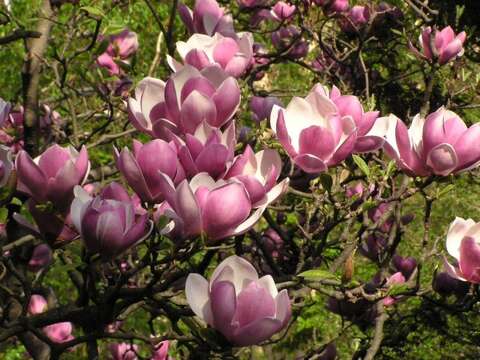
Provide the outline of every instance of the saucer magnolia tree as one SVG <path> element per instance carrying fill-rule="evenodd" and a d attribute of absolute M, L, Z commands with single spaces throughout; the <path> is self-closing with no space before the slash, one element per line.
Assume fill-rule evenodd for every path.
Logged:
<path fill-rule="evenodd" d="M 478 357 L 480 345 L 477 334 L 480 300 L 480 184 L 478 180 L 480 159 L 480 59 L 478 5 L 472 1 L 367 1 L 357 0 L 274 1 L 270 0 L 110 1 L 43 0 L 34 2 L 6 1 L 0 5 L 1 88 L 0 119 L 0 357 L 7 359 L 369 359 Z"/>

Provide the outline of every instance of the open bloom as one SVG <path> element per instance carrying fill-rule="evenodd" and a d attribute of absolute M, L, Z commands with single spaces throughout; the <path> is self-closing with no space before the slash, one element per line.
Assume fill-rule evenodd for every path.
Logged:
<path fill-rule="evenodd" d="M 361 103 L 357 97 L 352 95 L 342 95 L 339 89 L 334 85 L 330 91 L 324 86 L 316 86 L 315 90 L 321 93 L 332 101 L 336 108 L 336 112 L 343 117 L 350 116 L 354 121 L 357 128 L 357 139 L 355 145 L 354 152 L 361 153 L 374 151 L 382 147 L 384 143 L 384 137 L 386 129 L 381 122 L 376 123 L 379 113 L 378 111 L 371 111 L 365 112 Z"/>
<path fill-rule="evenodd" d="M 208 123 L 204 122 L 198 126 L 194 134 L 185 134 L 185 141 L 177 137 L 174 140 L 178 148 L 178 155 L 188 177 L 190 178 L 201 172 L 205 172 L 214 178 L 218 178 L 224 174 L 226 170 L 233 160 L 236 141 L 235 127 L 233 122 L 223 132 L 216 128 L 211 127 Z"/>
<path fill-rule="evenodd" d="M 136 193 L 143 201 L 151 203 L 160 203 L 163 199 L 158 179 L 161 172 L 168 176 L 177 184 L 185 178 L 185 173 L 177 158 L 177 152 L 174 144 L 170 144 L 160 139 L 156 139 L 144 144 L 136 140 L 133 141 L 133 153 L 126 147 L 119 153 L 115 148 L 116 165 L 129 184 Z"/>
<path fill-rule="evenodd" d="M 290 19 L 293 15 L 296 9 L 295 5 L 293 5 L 286 3 L 282 1 L 278 1 L 273 7 L 271 11 L 271 17 L 276 20 L 279 21 L 284 21 Z"/>
<path fill-rule="evenodd" d="M 463 45 L 466 39 L 466 34 L 464 31 L 456 35 L 451 27 L 449 25 L 440 31 L 435 31 L 432 34 L 432 27 L 425 27 L 419 37 L 419 43 L 421 47 L 420 51 L 417 49 L 410 43 L 409 44 L 411 51 L 419 58 L 432 62 L 437 60 L 440 65 L 445 64 L 452 60 L 463 55 L 464 51 Z"/>
<path fill-rule="evenodd" d="M 276 150 L 268 149 L 263 150 L 255 154 L 249 145 L 247 146 L 243 154 L 236 157 L 232 165 L 225 174 L 224 179 L 236 179 L 243 183 L 249 195 L 253 207 L 259 207 L 272 202 L 278 198 L 283 193 L 287 190 L 289 182 L 288 178 L 284 179 L 281 183 L 276 184 L 282 168 L 281 158 Z"/>
<path fill-rule="evenodd" d="M 192 178 L 190 182 L 183 180 L 176 189 L 168 176 L 163 176 L 161 183 L 166 202 L 162 204 L 159 211 L 174 221 L 175 226 L 171 235 L 183 238 L 205 234 L 211 242 L 224 238 L 241 234 L 249 230 L 260 218 L 266 207 L 258 208 L 252 213 L 251 201 L 245 186 L 240 182 L 232 180 L 222 180 L 216 181 L 205 173 L 200 173 Z"/>
<path fill-rule="evenodd" d="M 475 124 L 468 128 L 462 119 L 453 112 L 442 107 L 430 114 L 424 119 L 419 114 L 415 116 L 409 129 L 402 121 L 393 115 L 380 119 L 387 123 L 387 128 L 385 149 L 388 155 L 396 160 L 398 166 L 408 174 L 414 176 L 427 176 L 433 174 L 443 176 L 468 170 L 476 166 L 480 159 L 480 143 L 478 139 L 480 135 L 480 124 Z"/>
<path fill-rule="evenodd" d="M 73 189 L 75 185 L 82 184 L 88 175 L 90 165 L 86 148 L 84 147 L 78 152 L 72 147 L 64 148 L 56 144 L 51 146 L 42 154 L 34 160 L 23 150 L 18 153 L 16 160 L 16 165 L 18 180 L 18 190 L 27 194 L 38 203 L 42 204 L 49 201 L 55 205 L 56 209 L 62 212 L 67 211 L 73 199 Z"/>
<path fill-rule="evenodd" d="M 93 253 L 100 253 L 103 258 L 111 258 L 120 254 L 136 244 L 144 240 L 151 232 L 153 225 L 148 219 L 148 214 L 136 215 L 134 206 L 132 202 L 123 200 L 126 192 L 125 190 L 115 195 L 110 192 L 107 197 L 102 194 L 94 198 L 90 197 L 86 191 L 78 185 L 75 189 L 75 198 L 72 204 L 71 211 L 72 222 L 80 234 L 88 250 Z"/>
<path fill-rule="evenodd" d="M 309 173 L 315 173 L 327 170 L 329 166 L 337 165 L 353 152 L 357 137 L 357 129 L 352 116 L 341 116 L 334 104 L 317 85 L 310 92 L 306 98 L 294 97 L 285 109 L 277 106 L 273 107 L 270 120 L 271 128 L 276 134 L 281 144 L 297 166 Z"/>
<path fill-rule="evenodd" d="M 225 36 L 235 36 L 235 32 L 233 26 L 233 21 L 231 16 L 224 13 L 224 9 L 214 0 L 196 0 L 193 11 L 183 4 L 181 2 L 178 6 L 178 9 L 180 17 L 190 34 L 198 33 L 203 34 L 212 35 L 218 32 L 219 33 Z"/>
<path fill-rule="evenodd" d="M 480 284 L 480 224 L 471 219 L 465 219 L 457 217 L 451 224 L 447 234 L 446 247 L 449 254 L 455 259 L 455 263 L 451 264 L 446 258 L 444 262 L 445 268 L 449 275 L 456 279 L 473 283 Z"/>
<path fill-rule="evenodd" d="M 188 274 L 185 288 L 187 300 L 194 313 L 214 328 L 222 333 L 229 341 L 238 346 L 248 346 L 256 344 L 268 339 L 274 334 L 282 330 L 287 324 L 291 316 L 291 307 L 287 290 L 277 291 L 275 283 L 270 275 L 259 278 L 256 269 L 247 261 L 235 255 L 226 259 L 219 264 L 212 275 L 210 281 L 198 274 Z"/>
<path fill-rule="evenodd" d="M 243 75 L 252 62 L 253 54 L 253 35 L 247 31 L 243 33 L 239 33 L 237 38 L 226 37 L 217 32 L 212 36 L 201 34 L 194 34 L 186 42 L 180 41 L 176 44 L 178 52 L 184 64 L 188 64 L 200 70 L 215 64 L 220 67 L 229 75 L 236 77 Z M 169 56 L 168 60 L 172 70 L 177 71 L 184 66 Z"/>
<path fill-rule="evenodd" d="M 111 360 L 135 360 L 139 357 L 137 357 L 138 346 L 134 344 L 124 343 L 112 343 L 114 344 L 109 344 L 109 349 L 112 356 Z"/>
<path fill-rule="evenodd" d="M 231 120 L 240 104 L 240 91 L 237 81 L 217 66 L 209 67 L 201 71 L 189 65 L 185 65 L 182 69 L 172 75 L 166 83 L 158 79 L 146 78 L 140 82 L 135 91 L 135 97 L 128 100 L 129 119 L 137 129 L 154 137 L 169 140 L 171 131 L 177 134 L 193 133 L 202 122 L 206 121 L 210 126 L 218 128 L 226 124 Z"/>
<path fill-rule="evenodd" d="M 110 75 L 118 75 L 121 73 L 121 69 L 117 62 L 127 62 L 128 58 L 132 56 L 137 51 L 139 46 L 137 34 L 127 29 L 125 29 L 118 34 L 112 35 L 108 38 L 109 43 L 106 51 L 99 56 L 96 61 L 98 66 L 106 68 L 109 71 Z"/>

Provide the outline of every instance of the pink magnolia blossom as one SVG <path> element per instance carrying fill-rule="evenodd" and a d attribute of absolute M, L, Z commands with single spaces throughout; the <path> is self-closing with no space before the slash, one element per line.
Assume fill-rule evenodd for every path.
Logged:
<path fill-rule="evenodd" d="M 23 107 L 21 107 L 17 110 L 12 110 L 11 105 L 0 98 L 0 144 L 10 147 L 14 154 L 23 149 L 24 144 L 23 137 L 24 128 L 23 124 L 23 120 L 24 116 Z"/>
<path fill-rule="evenodd" d="M 388 288 L 394 285 L 397 285 L 402 284 L 406 282 L 406 280 L 404 276 L 401 272 L 396 272 L 388 278 L 385 287 Z M 388 296 L 383 299 L 383 302 L 384 306 L 391 306 L 397 302 L 398 300 L 399 299 L 393 296 Z"/>
<path fill-rule="evenodd" d="M 199 173 L 189 181 L 183 180 L 176 188 L 168 176 L 164 175 L 161 184 L 166 201 L 159 208 L 158 212 L 173 220 L 175 226 L 170 234 L 175 237 L 186 238 L 205 234 L 211 243 L 227 237 L 239 235 L 249 230 L 260 218 L 265 209 L 265 206 L 254 210 L 248 193 L 243 184 L 235 180 L 215 180 L 205 173 Z"/>
<path fill-rule="evenodd" d="M 73 197 L 73 189 L 75 185 L 81 184 L 85 181 L 90 169 L 90 165 L 86 148 L 83 146 L 79 153 L 72 147 L 64 148 L 54 144 L 34 160 L 23 150 L 18 153 L 16 160 L 16 165 L 18 180 L 18 190 L 27 194 L 39 204 L 43 204 L 49 201 L 61 212 L 68 211 Z"/>
<path fill-rule="evenodd" d="M 177 157 L 177 150 L 174 144 L 160 139 L 156 139 L 144 144 L 136 140 L 133 141 L 133 153 L 126 147 L 120 152 L 115 148 L 115 155 L 117 167 L 138 196 L 144 201 L 152 204 L 161 202 L 163 198 L 159 184 L 160 172 L 168 176 L 177 184 L 185 178 L 185 173 Z"/>
<path fill-rule="evenodd" d="M 255 154 L 249 145 L 247 146 L 243 154 L 236 157 L 232 165 L 225 174 L 224 179 L 235 179 L 243 183 L 248 193 L 253 207 L 260 207 L 273 202 L 282 194 L 287 190 L 289 182 L 288 177 L 278 184 L 276 183 L 280 175 L 282 164 L 280 156 L 276 150 L 268 149 L 263 150 Z"/>
<path fill-rule="evenodd" d="M 109 344 L 109 348 L 111 356 L 111 360 L 135 360 L 139 358 L 137 356 L 138 346 L 134 344 L 124 343 L 112 343 L 114 344 Z"/>
<path fill-rule="evenodd" d="M 480 135 L 480 124 L 475 124 L 468 128 L 462 119 L 453 112 L 442 107 L 424 118 L 419 115 L 415 116 L 409 129 L 402 121 L 393 115 L 377 120 L 385 123 L 387 127 L 385 149 L 388 155 L 396 160 L 398 166 L 410 176 L 428 176 L 433 174 L 441 176 L 445 176 L 474 168 L 480 160 L 480 143 L 477 139 Z"/>
<path fill-rule="evenodd" d="M 120 75 L 121 71 L 121 67 L 117 64 L 120 62 L 128 63 L 128 59 L 137 51 L 139 46 L 137 34 L 127 29 L 125 29 L 118 34 L 108 36 L 109 43 L 106 51 L 99 56 L 96 61 L 98 66 L 106 68 L 111 75 Z"/>
<path fill-rule="evenodd" d="M 48 308 L 48 304 L 46 300 L 43 296 L 36 294 L 32 294 L 34 295 L 31 295 L 27 310 L 30 315 L 36 315 L 45 312 Z"/>
<path fill-rule="evenodd" d="M 214 128 L 204 122 L 198 126 L 194 134 L 185 134 L 185 141 L 178 137 L 173 139 L 178 149 L 178 156 L 187 176 L 190 178 L 199 173 L 206 172 L 212 177 L 217 179 L 225 174 L 227 169 L 233 160 L 236 141 L 235 127 L 233 121 L 222 133 L 218 128 Z"/>
<path fill-rule="evenodd" d="M 248 346 L 258 344 L 285 328 L 291 316 L 291 307 L 287 290 L 277 291 L 273 278 L 269 275 L 259 278 L 256 269 L 247 261 L 235 255 L 229 257 L 219 264 L 208 281 L 199 274 L 188 274 L 185 288 L 187 300 L 194 313 L 211 326 L 222 333 L 229 341 L 238 346 Z"/>
<path fill-rule="evenodd" d="M 325 12 L 329 14 L 335 12 L 339 12 L 339 13 L 347 11 L 349 8 L 349 1 L 347 0 L 314 0 L 314 3 L 319 6 L 322 6 Z"/>
<path fill-rule="evenodd" d="M 48 338 L 52 341 L 57 343 L 61 343 L 73 340 L 75 338 L 72 334 L 73 330 L 73 326 L 71 322 L 61 322 L 50 325 L 43 327 L 43 331 Z"/>
<path fill-rule="evenodd" d="M 277 1 L 276 3 L 271 10 L 271 15 L 272 19 L 274 19 L 278 21 L 284 21 L 290 19 L 294 14 L 296 10 L 296 6 L 291 4 L 289 4 L 283 1 Z"/>
<path fill-rule="evenodd" d="M 448 253 L 456 260 L 451 264 L 445 257 L 444 262 L 445 269 L 449 275 L 458 280 L 471 282 L 476 284 L 480 283 L 480 224 L 471 219 L 465 219 L 458 217 L 451 223 L 447 234 L 446 247 Z"/>
<path fill-rule="evenodd" d="M 336 108 L 336 112 L 343 117 L 350 116 L 354 121 L 357 128 L 357 138 L 354 150 L 357 153 L 369 152 L 374 151 L 382 147 L 384 143 L 384 137 L 386 129 L 381 123 L 376 123 L 379 113 L 378 111 L 371 111 L 365 112 L 361 103 L 357 97 L 352 95 L 342 95 L 339 89 L 334 85 L 330 91 L 324 86 L 317 86 L 316 90 L 323 93 L 324 96 L 329 98 L 334 104 Z"/>
<path fill-rule="evenodd" d="M 183 4 L 179 4 L 178 9 L 180 17 L 190 34 L 198 33 L 205 34 L 210 36 L 219 33 L 225 36 L 235 37 L 235 32 L 233 26 L 233 22 L 232 18 L 229 14 L 225 14 L 225 10 L 214 0 L 196 0 L 193 11 Z"/>
<path fill-rule="evenodd" d="M 463 55 L 464 51 L 463 45 L 466 39 L 466 33 L 463 31 L 456 35 L 451 27 L 449 25 L 440 31 L 435 30 L 432 34 L 432 27 L 425 27 L 419 37 L 419 43 L 422 49 L 418 50 L 409 42 L 409 46 L 412 52 L 419 58 L 432 62 L 437 61 L 441 65 L 445 64 L 454 59 Z"/>
<path fill-rule="evenodd" d="M 369 6 L 355 5 L 346 13 L 345 18 L 341 19 L 340 24 L 343 31 L 348 32 L 357 32 L 365 25 L 369 22 L 371 15 L 371 10 Z"/>
<path fill-rule="evenodd" d="M 281 144 L 297 166 L 309 173 L 315 173 L 326 171 L 329 166 L 337 165 L 353 152 L 357 138 L 357 128 L 352 117 L 338 115 L 337 106 L 325 95 L 322 87 L 318 84 L 311 91 L 306 98 L 294 97 L 285 109 L 277 106 L 273 107 L 270 119 L 270 124 Z"/>
<path fill-rule="evenodd" d="M 280 52 L 285 52 L 290 58 L 297 59 L 304 57 L 308 54 L 309 47 L 308 42 L 301 37 L 301 33 L 298 27 L 292 25 L 282 27 L 278 30 L 273 32 L 271 36 L 272 43 L 276 49 Z"/>
<path fill-rule="evenodd" d="M 182 60 L 183 64 L 192 66 L 200 70 L 213 65 L 219 66 L 229 75 L 235 77 L 239 77 L 244 74 L 251 64 L 253 56 L 253 35 L 248 32 L 243 33 L 239 33 L 237 38 L 226 37 L 217 32 L 211 36 L 200 34 L 194 34 L 185 42 L 181 41 L 177 42 L 177 50 Z M 184 66 L 171 57 L 167 57 L 168 61 L 173 71 L 178 71 Z"/>
<path fill-rule="evenodd" d="M 120 254 L 144 240 L 152 231 L 153 225 L 148 219 L 148 214 L 136 215 L 134 206 L 130 200 L 124 200 L 129 194 L 120 186 L 116 187 L 116 193 L 102 193 L 98 196 L 94 198 L 90 197 L 82 187 L 78 186 L 75 189 L 75 198 L 71 207 L 71 215 L 73 224 L 81 236 L 87 249 L 93 253 L 99 253 L 105 259 L 110 259 Z"/>
<path fill-rule="evenodd" d="M 216 66 L 206 68 L 200 71 L 190 65 L 186 65 L 180 70 L 171 76 L 167 82 L 152 78 L 146 78 L 140 82 L 135 91 L 135 98 L 128 99 L 129 120 L 137 129 L 154 137 L 170 140 L 171 132 L 182 135 L 187 133 L 192 134 L 203 121 L 216 128 L 226 125 L 232 119 L 240 104 L 240 91 L 237 81 L 232 77 L 227 75 L 223 70 Z"/>
<path fill-rule="evenodd" d="M 169 342 L 170 341 L 166 340 L 161 342 L 155 347 L 155 350 L 150 360 L 174 360 L 168 355 L 169 343 Z"/>

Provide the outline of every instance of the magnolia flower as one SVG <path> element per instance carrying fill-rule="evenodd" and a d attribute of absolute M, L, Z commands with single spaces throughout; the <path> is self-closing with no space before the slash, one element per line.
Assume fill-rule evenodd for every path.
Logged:
<path fill-rule="evenodd" d="M 40 244 L 35 247 L 28 263 L 28 269 L 33 272 L 38 271 L 47 266 L 51 263 L 52 259 L 52 251 L 47 244 Z"/>
<path fill-rule="evenodd" d="M 437 61 L 441 65 L 445 64 L 454 59 L 463 55 L 464 51 L 463 45 L 466 39 L 466 34 L 464 31 L 456 35 L 451 27 L 449 25 L 440 31 L 435 30 L 433 34 L 430 26 L 423 29 L 421 34 L 419 37 L 419 43 L 421 47 L 420 51 L 409 41 L 409 46 L 412 52 L 419 58 L 432 62 Z"/>
<path fill-rule="evenodd" d="M 249 105 L 252 115 L 253 120 L 258 123 L 265 119 L 269 119 L 272 109 L 274 105 L 282 106 L 281 101 L 276 97 L 272 96 L 264 97 L 254 96 L 250 98 Z"/>
<path fill-rule="evenodd" d="M 249 195 L 253 207 L 257 207 L 264 206 L 274 201 L 283 193 L 287 190 L 289 182 L 288 178 L 284 179 L 281 183 L 276 184 L 281 172 L 282 166 L 281 158 L 276 150 L 268 149 L 263 150 L 255 154 L 249 145 L 247 146 L 243 154 L 236 157 L 232 165 L 225 174 L 224 179 L 235 179 L 243 183 Z"/>
<path fill-rule="evenodd" d="M 240 257 L 233 255 L 221 262 L 212 274 L 210 281 L 198 274 L 189 274 L 185 287 L 187 300 L 194 313 L 214 328 L 222 333 L 229 341 L 238 346 L 246 346 L 258 344 L 268 339 L 274 334 L 280 331 L 287 325 L 291 315 L 291 307 L 287 290 L 277 291 L 273 278 L 269 275 L 259 278 L 256 270 L 250 263 Z"/>
<path fill-rule="evenodd" d="M 155 350 L 150 359 L 151 360 L 172 360 L 172 358 L 168 355 L 169 343 L 169 342 L 170 341 L 166 340 L 161 342 L 155 347 Z"/>
<path fill-rule="evenodd" d="M 406 280 L 404 276 L 401 272 L 396 272 L 388 278 L 386 283 L 385 286 L 387 289 L 395 285 L 397 285 L 402 284 L 406 282 Z M 398 298 L 392 296 L 388 296 L 383 299 L 383 303 L 385 307 L 390 306 L 396 303 L 398 299 Z"/>
<path fill-rule="evenodd" d="M 314 0 L 315 4 L 316 4 L 323 7 L 324 11 L 328 13 L 337 12 L 341 13 L 347 11 L 349 7 L 349 1 L 347 0 Z"/>
<path fill-rule="evenodd" d="M 455 295 L 458 297 L 463 297 L 468 293 L 469 289 L 469 285 L 467 282 L 459 280 L 455 277 L 453 277 L 446 272 L 439 272 L 434 278 L 432 284 L 433 290 L 442 295 L 446 296 L 451 295 Z"/>
<path fill-rule="evenodd" d="M 449 275 L 456 279 L 473 283 L 480 284 L 480 224 L 471 219 L 465 219 L 457 217 L 451 224 L 447 234 L 446 247 L 448 252 L 456 261 L 452 264 L 444 257 L 445 269 Z"/>
<path fill-rule="evenodd" d="M 81 236 L 87 249 L 93 253 L 100 253 L 104 259 L 108 259 L 117 256 L 131 247 L 144 240 L 152 231 L 153 225 L 148 219 L 148 214 L 136 215 L 133 202 L 124 200 L 126 191 L 123 189 L 112 197 L 111 193 L 107 196 L 102 193 L 98 196 L 94 198 L 90 197 L 86 191 L 80 186 L 76 186 L 74 190 L 75 194 L 75 198 L 71 207 L 71 215 L 73 224 Z"/>
<path fill-rule="evenodd" d="M 309 48 L 308 43 L 301 37 L 301 33 L 298 27 L 292 25 L 282 27 L 278 30 L 273 32 L 271 36 L 272 43 L 277 50 L 281 52 L 285 52 L 290 58 L 297 59 L 301 58 L 307 55 Z"/>
<path fill-rule="evenodd" d="M 271 14 L 272 19 L 279 21 L 284 21 L 290 19 L 293 15 L 296 9 L 295 5 L 288 4 L 282 1 L 277 1 L 270 12 Z"/>
<path fill-rule="evenodd" d="M 424 119 L 419 114 L 415 116 L 409 129 L 402 121 L 393 115 L 378 120 L 387 126 L 385 150 L 389 156 L 396 160 L 398 166 L 408 174 L 412 176 L 428 176 L 433 174 L 441 176 L 445 176 L 474 168 L 480 160 L 480 143 L 477 139 L 480 135 L 480 124 L 475 124 L 468 128 L 460 117 L 453 112 L 442 107 L 430 114 Z"/>
<path fill-rule="evenodd" d="M 211 127 L 208 123 L 204 122 L 198 126 L 194 134 L 185 134 L 185 141 L 177 137 L 174 140 L 178 148 L 178 156 L 183 167 L 189 179 L 200 172 L 205 172 L 214 178 L 218 178 L 225 174 L 227 168 L 234 158 L 234 153 L 236 142 L 235 127 L 233 121 L 223 132 L 216 128 Z"/>
<path fill-rule="evenodd" d="M 128 100 L 129 119 L 137 129 L 154 137 L 170 140 L 171 132 L 178 134 L 193 133 L 204 120 L 211 126 L 218 128 L 226 124 L 231 120 L 240 104 L 240 90 L 238 84 L 234 78 L 227 75 L 223 70 L 216 66 L 210 67 L 200 71 L 190 65 L 186 65 L 180 70 L 171 76 L 166 83 L 158 79 L 146 78 L 140 82 L 135 91 L 135 97 Z"/>
<path fill-rule="evenodd" d="M 350 9 L 348 13 L 346 13 L 346 17 L 341 19 L 340 24 L 343 31 L 348 32 L 356 32 L 362 27 L 369 22 L 371 14 L 370 15 L 371 10 L 368 6 L 356 5 Z"/>
<path fill-rule="evenodd" d="M 235 37 L 235 32 L 233 26 L 233 21 L 231 16 L 224 13 L 224 9 L 214 0 L 196 0 L 193 11 L 183 4 L 181 2 L 178 6 L 178 9 L 180 17 L 190 34 L 198 33 L 212 36 L 217 32 L 225 36 Z"/>
<path fill-rule="evenodd" d="M 61 343 L 73 340 L 74 338 L 72 334 L 73 330 L 73 326 L 71 322 L 61 322 L 50 325 L 43 327 L 43 331 L 48 338 L 52 341 L 57 343 Z"/>
<path fill-rule="evenodd" d="M 327 168 L 338 164 L 351 154 L 354 149 L 357 138 L 357 129 L 352 116 L 341 116 L 333 102 L 324 95 L 323 88 L 317 84 L 305 98 L 294 97 L 285 109 L 277 106 L 273 107 L 270 119 L 270 124 L 281 144 L 297 166 L 309 173 L 316 173 L 327 170 Z"/>
<path fill-rule="evenodd" d="M 34 295 L 31 295 L 27 310 L 30 315 L 36 315 L 45 312 L 48 308 L 48 304 L 46 300 L 43 296 L 36 294 L 32 294 Z"/>
<path fill-rule="evenodd" d="M 118 34 L 109 36 L 107 40 L 109 43 L 105 52 L 98 57 L 96 61 L 98 66 L 106 68 L 109 71 L 110 75 L 119 75 L 121 72 L 121 68 L 117 63 L 122 62 L 127 63 L 128 58 L 132 56 L 137 51 L 139 46 L 138 42 L 137 33 L 125 29 Z"/>
<path fill-rule="evenodd" d="M 9 147 L 15 154 L 22 149 L 24 144 L 23 135 L 24 130 L 23 121 L 24 115 L 22 106 L 17 111 L 12 110 L 11 105 L 0 98 L 0 143 L 5 145 Z"/>
<path fill-rule="evenodd" d="M 112 357 L 110 358 L 113 360 L 135 360 L 139 357 L 137 357 L 138 346 L 134 344 L 124 343 L 113 343 L 108 346 Z"/>
<path fill-rule="evenodd" d="M 392 263 L 395 269 L 399 272 L 401 272 L 405 279 L 409 279 L 415 270 L 417 266 L 417 262 L 415 258 L 411 257 L 403 257 L 399 255 L 394 255 L 392 259 Z"/>
<path fill-rule="evenodd" d="M 49 201 L 61 212 L 67 211 L 73 199 L 73 189 L 75 185 L 82 184 L 88 176 L 90 165 L 86 148 L 83 146 L 79 153 L 72 147 L 64 148 L 54 144 L 38 157 L 32 160 L 28 153 L 22 150 L 17 156 L 16 161 L 16 165 L 18 180 L 18 190 L 27 194 L 39 204 L 43 204 Z"/>
<path fill-rule="evenodd" d="M 359 153 L 375 151 L 383 146 L 386 129 L 381 123 L 376 123 L 379 113 L 378 111 L 371 111 L 365 112 L 361 103 L 357 97 L 352 95 L 342 95 L 339 89 L 334 85 L 330 91 L 324 86 L 316 86 L 315 90 L 331 100 L 335 106 L 338 114 L 343 117 L 350 116 L 354 121 L 357 128 L 357 138 L 354 150 L 354 152 Z"/>
<path fill-rule="evenodd" d="M 166 200 L 159 209 L 160 213 L 172 219 L 176 224 L 171 235 L 182 238 L 197 236 L 204 233 L 211 242 L 227 237 L 239 235 L 249 230 L 260 218 L 266 206 L 257 209 L 252 213 L 251 201 L 245 186 L 240 182 L 232 180 L 220 180 L 216 182 L 207 173 L 199 173 L 189 181 L 183 180 L 176 188 L 168 176 L 164 175 L 161 182 L 162 191 Z"/>
<path fill-rule="evenodd" d="M 126 147 L 120 152 L 115 148 L 115 155 L 117 167 L 132 188 L 143 201 L 151 203 L 158 203 L 162 201 L 163 197 L 159 184 L 160 172 L 168 176 L 177 184 L 185 178 L 185 173 L 177 158 L 177 151 L 174 144 L 170 144 L 160 139 L 156 139 L 145 144 L 143 144 L 136 140 L 133 141 L 133 153 Z"/>
<path fill-rule="evenodd" d="M 176 44 L 178 52 L 182 60 L 183 64 L 192 66 L 200 70 L 213 65 L 219 66 L 229 75 L 236 77 L 243 75 L 252 62 L 253 54 L 253 35 L 248 32 L 238 34 L 238 38 L 226 37 L 217 32 L 212 36 L 201 34 L 194 34 L 186 42 L 180 41 Z M 168 61 L 173 71 L 178 71 L 184 66 L 171 57 L 167 57 Z"/>

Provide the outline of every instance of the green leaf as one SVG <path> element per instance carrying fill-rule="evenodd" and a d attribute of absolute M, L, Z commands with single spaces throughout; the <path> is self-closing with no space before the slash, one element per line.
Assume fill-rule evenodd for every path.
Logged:
<path fill-rule="evenodd" d="M 5 224 L 7 220 L 8 214 L 8 209 L 4 207 L 0 208 L 0 224 Z"/>
<path fill-rule="evenodd" d="M 410 287 L 406 284 L 395 284 L 391 286 L 387 292 L 387 295 L 392 296 L 400 295 L 404 293 L 408 292 L 409 288 Z"/>
<path fill-rule="evenodd" d="M 101 10 L 95 7 L 91 6 L 84 6 L 79 9 L 82 10 L 90 14 L 91 15 L 104 18 L 105 16 Z"/>
<path fill-rule="evenodd" d="M 308 280 L 323 280 L 327 279 L 338 280 L 338 276 L 331 272 L 326 270 L 318 269 L 311 269 L 313 270 L 308 270 L 297 275 L 300 277 L 304 278 Z"/>
<path fill-rule="evenodd" d="M 455 188 L 455 186 L 454 184 L 450 184 L 448 185 L 442 189 L 438 191 L 437 196 L 439 198 L 444 195 L 446 194 Z"/>
<path fill-rule="evenodd" d="M 363 211 L 367 211 L 371 209 L 376 207 L 377 205 L 374 201 L 368 200 L 370 201 L 365 201 L 362 205 L 362 209 Z"/>
<path fill-rule="evenodd" d="M 368 177 L 370 177 L 370 170 L 367 164 L 361 157 L 357 155 L 352 155 L 353 159 L 356 164 L 364 174 Z"/>
<path fill-rule="evenodd" d="M 392 174 L 395 167 L 395 161 L 392 160 L 388 163 L 387 168 L 385 172 L 385 176 L 386 178 L 390 177 L 391 173 Z"/>
<path fill-rule="evenodd" d="M 333 181 L 332 177 L 328 174 L 324 173 L 321 173 L 320 176 L 320 181 L 322 185 L 323 188 L 328 192 L 330 192 L 332 187 Z"/>

